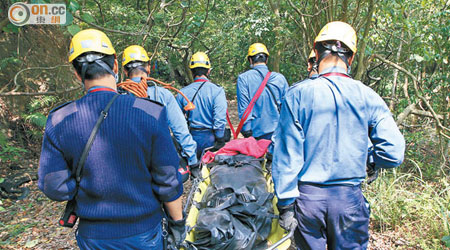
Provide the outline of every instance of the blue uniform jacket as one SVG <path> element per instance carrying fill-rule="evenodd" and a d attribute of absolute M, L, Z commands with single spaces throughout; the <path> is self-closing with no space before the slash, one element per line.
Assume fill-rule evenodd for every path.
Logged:
<path fill-rule="evenodd" d="M 324 185 L 340 184 L 345 185 L 359 185 L 366 177 L 366 162 L 368 158 L 368 136 L 373 145 L 374 149 L 370 154 L 377 168 L 391 168 L 399 166 L 403 161 L 405 146 L 405 142 L 387 106 L 380 96 L 371 89 L 360 82 L 347 77 L 337 76 L 327 76 L 328 80 L 324 77 L 304 81 L 291 87 L 287 93 L 283 102 L 281 111 L 280 122 L 273 136 L 274 144 L 274 152 L 272 169 L 276 195 L 279 199 L 279 204 L 284 205 L 290 204 L 299 196 L 298 183 L 310 183 Z M 346 73 L 344 69 L 333 67 L 322 73 L 335 72 Z"/>
<path fill-rule="evenodd" d="M 190 127 L 198 129 L 212 129 L 216 138 L 220 138 L 224 136 L 224 132 L 226 124 L 226 117 L 227 103 L 225 93 L 223 88 L 211 82 L 206 82 L 199 91 L 193 102 L 196 108 L 194 110 L 190 111 L 189 118 Z M 194 82 L 180 90 L 191 100 L 198 89 L 201 86 L 202 82 Z M 176 99 L 181 109 L 186 113 L 183 108 L 188 103 L 179 93 L 176 98 Z M 209 80 L 206 78 L 197 78 L 194 80 Z"/>
<path fill-rule="evenodd" d="M 279 118 L 279 108 L 283 98 L 289 86 L 285 78 L 282 74 L 273 71 L 264 90 L 256 102 L 250 115 L 244 124 L 242 131 L 247 131 L 252 130 L 254 138 L 273 132 L 277 126 Z M 253 97 L 256 93 L 265 76 L 269 71 L 267 65 L 257 65 L 252 69 L 247 71 L 239 75 L 237 81 L 237 92 L 238 112 L 240 119 L 242 116 Z"/>
<path fill-rule="evenodd" d="M 144 99 L 134 97 L 130 95 L 121 95 L 113 103 L 107 116 L 100 127 L 90 150 L 83 169 L 82 176 L 76 199 L 77 203 L 76 212 L 80 219 L 78 231 L 83 237 L 99 239 L 121 238 L 149 231 L 160 223 L 162 217 L 161 202 L 173 201 L 182 195 L 183 189 L 180 175 L 178 171 L 179 160 L 168 128 L 166 110 L 163 106 Z M 70 172 L 76 167 L 92 130 L 101 112 L 116 93 L 108 91 L 89 92 L 78 100 L 56 109 L 49 114 L 44 134 L 40 159 L 38 186 L 50 199 L 60 201 L 73 199 L 75 192 L 75 177 Z"/>
<path fill-rule="evenodd" d="M 162 87 L 158 86 L 150 86 L 147 90 L 148 98 L 163 104 L 166 108 L 167 112 L 167 117 L 168 123 L 173 135 L 177 141 L 180 145 L 182 149 L 181 155 L 187 159 L 188 159 L 188 165 L 197 164 L 196 149 L 196 143 L 189 132 L 184 116 L 182 112 L 176 102 L 175 98 L 170 91 Z M 136 77 L 131 79 L 136 82 L 140 82 L 141 78 Z"/>

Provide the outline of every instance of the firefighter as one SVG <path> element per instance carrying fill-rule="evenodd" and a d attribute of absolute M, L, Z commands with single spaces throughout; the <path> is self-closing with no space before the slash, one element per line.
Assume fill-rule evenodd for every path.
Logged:
<path fill-rule="evenodd" d="M 144 79 L 142 85 L 145 89 L 145 94 L 147 98 L 162 104 L 167 108 L 167 118 L 170 129 L 176 141 L 176 145 L 180 155 L 183 159 L 181 162 L 179 170 L 183 178 L 183 183 L 189 178 L 189 172 L 186 166 L 186 162 L 192 168 L 198 168 L 198 162 L 196 154 L 196 143 L 189 132 L 185 118 L 174 97 L 170 91 L 154 83 L 148 87 L 146 79 L 150 73 L 149 57 L 144 48 L 138 45 L 133 45 L 128 47 L 124 50 L 122 64 L 125 73 L 128 78 L 132 80 L 133 85 L 141 84 L 143 77 Z M 118 85 L 126 89 L 130 86 L 126 84 Z M 134 89 L 130 87 L 130 91 L 134 91 Z"/>
<path fill-rule="evenodd" d="M 282 74 L 276 72 L 272 72 L 263 91 L 255 103 L 250 115 L 243 125 L 241 133 L 245 137 L 253 136 L 257 139 L 270 139 L 278 123 L 279 117 L 279 111 L 282 99 L 288 88 L 288 84 L 285 78 Z M 244 113 L 265 77 L 269 72 L 267 65 L 269 53 L 265 45 L 261 43 L 254 43 L 249 47 L 247 56 L 251 69 L 239 75 L 237 79 L 237 93 L 238 113 L 241 120 Z"/>
<path fill-rule="evenodd" d="M 183 186 L 177 169 L 179 160 L 168 129 L 166 109 L 162 106 L 145 99 L 137 98 L 130 95 L 118 95 L 116 87 L 118 64 L 115 51 L 109 39 L 103 32 L 91 28 L 79 32 L 72 39 L 70 44 L 69 61 L 73 64 L 76 77 L 82 82 L 87 93 L 81 98 L 58 107 L 50 112 L 45 129 L 40 159 L 38 187 L 52 200 L 61 201 L 76 199 L 75 212 L 80 219 L 76 235 L 79 249 L 163 249 L 161 221 L 164 215 L 160 205 L 163 204 L 168 215 L 171 234 L 180 245 L 182 241 L 180 235 L 185 235 L 185 217 L 182 211 L 182 200 Z M 87 154 L 83 153 L 97 120 L 103 119 Z M 80 178 L 76 178 L 74 173 L 82 155 L 86 156 Z M 107 114 L 103 112 L 108 103 L 110 108 Z"/>
<path fill-rule="evenodd" d="M 190 111 L 185 111 L 185 114 L 190 132 L 197 143 L 197 156 L 200 157 L 204 149 L 213 146 L 217 149 L 221 147 L 225 144 L 225 139 L 224 134 L 226 122 L 226 117 L 227 103 L 224 89 L 220 86 L 212 82 L 208 79 L 211 69 L 211 64 L 207 55 L 203 52 L 198 52 L 191 56 L 189 67 L 195 81 L 180 90 L 195 104 L 195 109 Z M 179 93 L 176 98 L 181 109 L 188 103 Z"/>
<path fill-rule="evenodd" d="M 274 134 L 275 142 L 272 169 L 275 192 L 278 198 L 278 208 L 280 212 L 280 225 L 288 230 L 296 229 L 295 236 L 296 245 L 301 249 L 366 249 L 369 241 L 369 209 L 361 190 L 361 183 L 366 177 L 366 162 L 373 162 L 375 169 L 397 167 L 402 163 L 404 156 L 405 142 L 387 106 L 381 97 L 362 82 L 352 79 L 348 72 L 356 53 L 357 40 L 355 30 L 347 23 L 337 21 L 326 24 L 316 38 L 314 46 L 318 67 L 319 78 L 309 79 L 290 88 L 283 101 L 279 124 Z M 373 150 L 367 152 L 368 136 L 373 146 Z"/>
<path fill-rule="evenodd" d="M 308 58 L 307 63 L 308 76 L 310 79 L 314 79 L 318 77 L 319 76 L 317 70 L 318 65 L 316 63 L 316 56 L 314 50 L 312 50 Z"/>

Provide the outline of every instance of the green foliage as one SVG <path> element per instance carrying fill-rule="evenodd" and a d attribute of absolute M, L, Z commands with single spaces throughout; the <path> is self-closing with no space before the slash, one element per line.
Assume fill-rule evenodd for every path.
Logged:
<path fill-rule="evenodd" d="M 41 128 L 44 128 L 46 123 L 47 117 L 41 113 L 34 113 L 30 114 L 24 115 L 25 121 L 29 122 L 32 124 L 37 126 Z"/>
<path fill-rule="evenodd" d="M 21 234 L 26 230 L 35 226 L 39 223 L 38 222 L 28 223 L 20 223 L 8 225 L 0 222 L 0 227 L 1 225 L 2 229 L 8 232 L 7 237 L 1 241 L 0 242 L 0 246 L 5 245 L 3 246 L 8 246 L 13 241 Z"/>
<path fill-rule="evenodd" d="M 446 235 L 447 236 L 442 237 L 442 239 L 441 239 L 444 243 L 446 247 L 450 247 L 450 236 Z"/>
<path fill-rule="evenodd" d="M 8 144 L 0 145 L 0 162 L 4 164 L 5 163 L 16 163 L 22 160 L 23 160 L 23 154 L 28 152 L 28 151 L 22 148 L 17 147 L 13 146 L 9 143 Z"/>
<path fill-rule="evenodd" d="M 425 249 L 436 249 L 440 248 L 440 239 L 444 236 L 450 234 L 450 229 L 448 224 L 450 204 L 450 193 L 447 180 L 441 177 L 438 181 L 425 181 L 413 174 L 383 171 L 380 178 L 373 184 L 367 187 L 366 194 L 372 208 L 371 217 L 373 228 L 382 232 L 394 230 L 401 233 L 402 236 L 410 241 L 408 246 L 413 247 L 419 245 Z"/>
<path fill-rule="evenodd" d="M 77 11 L 78 10 L 80 10 L 80 6 L 77 1 L 73 0 L 70 0 L 68 5 L 67 8 L 69 11 L 73 13 Z"/>
<path fill-rule="evenodd" d="M 16 33 L 16 35 L 19 31 L 20 27 L 12 24 L 13 23 L 9 23 L 4 27 L 2 28 L 3 32 L 8 33 Z"/>
<path fill-rule="evenodd" d="M 67 31 L 73 36 L 79 32 L 80 30 L 81 32 L 81 28 L 77 25 L 75 24 L 71 24 L 73 25 L 67 26 Z"/>
<path fill-rule="evenodd" d="M 13 55 L 9 57 L 7 57 L 0 59 L 0 72 L 7 69 L 8 68 L 15 64 L 16 65 L 20 64 L 23 61 L 19 59 L 18 60 L 17 55 Z"/>

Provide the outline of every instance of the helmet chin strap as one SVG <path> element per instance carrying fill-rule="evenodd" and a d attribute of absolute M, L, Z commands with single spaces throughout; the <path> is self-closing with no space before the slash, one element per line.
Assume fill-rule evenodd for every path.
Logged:
<path fill-rule="evenodd" d="M 336 44 L 332 44 L 322 43 L 322 45 L 327 49 L 321 54 L 320 54 L 319 58 L 315 64 L 313 64 L 318 66 L 319 66 L 321 61 L 329 55 L 332 54 L 336 55 L 346 64 L 347 68 L 347 72 L 349 73 L 350 67 L 348 60 L 344 53 L 349 53 L 349 50 L 345 48 L 341 45 L 340 41 L 337 41 Z"/>
<path fill-rule="evenodd" d="M 148 72 L 146 68 L 142 66 L 143 64 L 143 63 L 139 61 L 135 61 L 130 63 L 126 65 L 125 65 L 127 69 L 128 73 L 129 72 L 134 69 L 137 69 L 147 74 L 148 75 L 151 73 L 149 72 Z"/>
<path fill-rule="evenodd" d="M 118 76 L 106 63 L 101 60 L 99 60 L 105 56 L 106 55 L 95 53 L 91 53 L 93 54 L 88 54 L 82 57 L 76 59 L 80 62 L 82 62 L 81 75 L 81 77 L 83 85 L 85 85 L 85 75 L 88 67 L 91 63 L 95 63 L 99 65 L 109 73 L 115 78 L 116 84 L 118 81 Z"/>

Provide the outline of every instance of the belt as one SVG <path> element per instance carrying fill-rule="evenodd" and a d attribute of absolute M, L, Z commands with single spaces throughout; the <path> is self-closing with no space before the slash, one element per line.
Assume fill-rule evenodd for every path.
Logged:
<path fill-rule="evenodd" d="M 190 127 L 189 130 L 192 131 L 213 131 L 213 129 L 209 128 L 196 128 Z"/>

